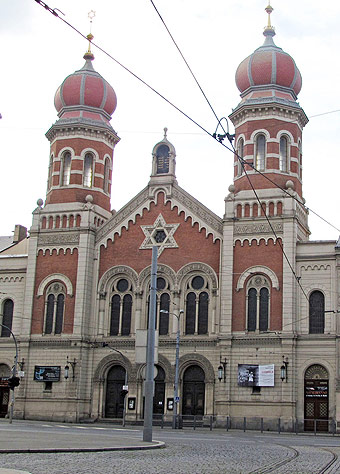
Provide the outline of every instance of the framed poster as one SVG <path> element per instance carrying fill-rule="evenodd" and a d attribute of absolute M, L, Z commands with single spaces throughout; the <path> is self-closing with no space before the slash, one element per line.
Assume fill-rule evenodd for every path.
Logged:
<path fill-rule="evenodd" d="M 254 387 L 252 386 L 265 387 L 274 386 L 274 364 L 266 365 L 244 364 L 238 364 L 238 385 L 240 386 L 249 387 L 247 386 Z"/>
<path fill-rule="evenodd" d="M 60 381 L 61 366 L 35 366 L 34 371 L 34 380 L 44 382 L 48 381 L 53 382 Z"/>
<path fill-rule="evenodd" d="M 134 397 L 129 397 L 128 400 L 128 409 L 131 410 L 135 410 L 136 398 Z"/>

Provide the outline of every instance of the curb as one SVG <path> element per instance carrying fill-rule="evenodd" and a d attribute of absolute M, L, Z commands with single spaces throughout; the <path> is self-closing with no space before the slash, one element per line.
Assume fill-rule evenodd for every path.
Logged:
<path fill-rule="evenodd" d="M 96 452 L 119 451 L 146 450 L 155 449 L 161 449 L 166 447 L 165 443 L 161 441 L 155 441 L 155 444 L 145 446 L 145 445 L 113 447 L 89 448 L 58 448 L 34 449 L 0 449 L 0 454 L 29 453 L 68 453 L 91 452 Z M 1 468 L 0 473 L 1 474 Z"/>

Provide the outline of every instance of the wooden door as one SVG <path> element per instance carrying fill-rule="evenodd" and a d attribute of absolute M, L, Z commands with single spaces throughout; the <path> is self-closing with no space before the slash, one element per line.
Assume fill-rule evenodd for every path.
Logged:
<path fill-rule="evenodd" d="M 124 402 L 124 396 L 122 393 L 123 386 L 125 383 L 125 369 L 120 366 L 115 366 L 110 369 L 107 378 L 106 394 L 105 413 L 105 417 L 110 418 L 123 418 Z"/>
<path fill-rule="evenodd" d="M 316 428 L 317 431 L 328 432 L 328 380 L 306 379 L 305 382 L 305 408 L 304 412 L 305 422 L 305 431 L 312 431 Z"/>

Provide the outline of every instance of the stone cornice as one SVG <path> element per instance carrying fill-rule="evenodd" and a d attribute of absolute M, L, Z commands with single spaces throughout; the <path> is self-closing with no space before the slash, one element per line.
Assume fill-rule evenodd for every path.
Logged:
<path fill-rule="evenodd" d="M 56 139 L 68 139 L 80 137 L 90 139 L 100 139 L 112 148 L 121 140 L 111 126 L 106 127 L 104 123 L 102 125 L 91 121 L 84 123 L 84 118 L 78 123 L 73 121 L 69 122 L 65 121 L 61 123 L 57 122 L 51 126 L 51 128 L 47 131 L 45 135 L 51 143 Z"/>

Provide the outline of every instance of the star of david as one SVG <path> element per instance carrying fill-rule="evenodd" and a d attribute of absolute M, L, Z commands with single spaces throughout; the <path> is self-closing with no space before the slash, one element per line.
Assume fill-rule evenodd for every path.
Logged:
<path fill-rule="evenodd" d="M 152 225 L 142 225 L 141 228 L 145 236 L 145 239 L 139 249 L 150 249 L 154 246 L 158 246 L 158 255 L 159 257 L 165 248 L 178 248 L 178 245 L 173 236 L 175 232 L 179 226 L 179 224 L 167 224 L 163 217 L 161 213 Z"/>

